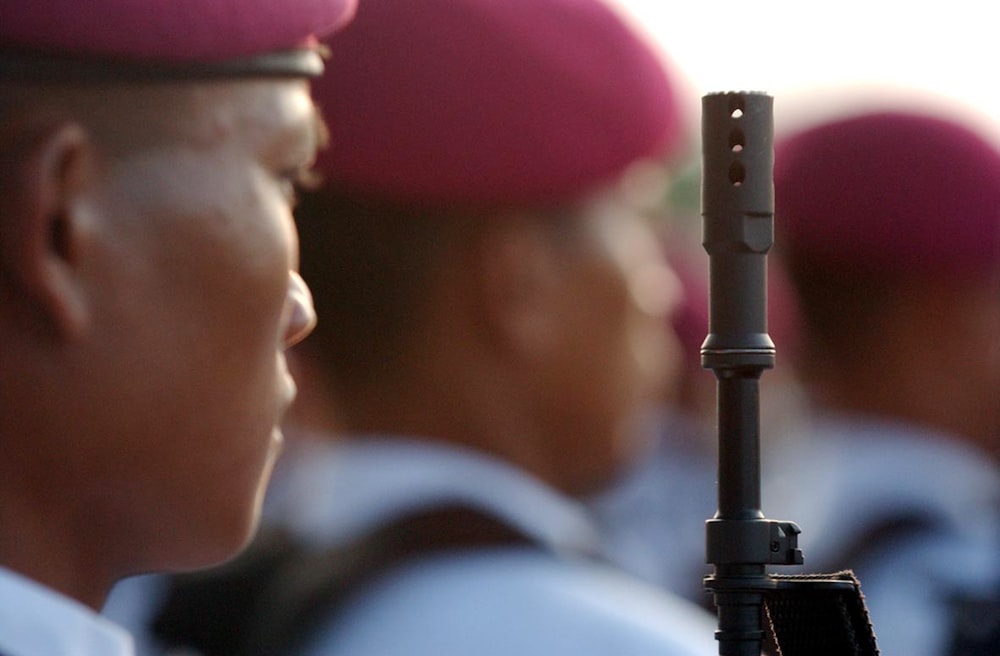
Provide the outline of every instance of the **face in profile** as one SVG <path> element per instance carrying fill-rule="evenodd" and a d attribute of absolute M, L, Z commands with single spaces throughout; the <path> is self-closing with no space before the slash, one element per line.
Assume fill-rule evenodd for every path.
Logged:
<path fill-rule="evenodd" d="M 288 80 L 208 84 L 194 91 L 181 137 L 126 151 L 103 164 L 100 183 L 79 208 L 88 219 L 95 256 L 87 262 L 96 289 L 84 357 L 97 373 L 88 392 L 74 402 L 81 424 L 90 426 L 89 469 L 80 473 L 82 487 L 98 497 L 94 509 L 130 513 L 131 550 L 139 555 L 135 568 L 204 566 L 228 557 L 247 541 L 255 525 L 264 484 L 282 441 L 276 425 L 296 394 L 287 369 L 283 351 L 310 331 L 313 314 L 308 291 L 297 275 L 297 239 L 292 216 L 292 185 L 301 168 L 309 166 L 318 144 L 318 124 L 305 82 Z M 96 490 L 90 481 L 113 481 Z"/>
<path fill-rule="evenodd" d="M 633 454 L 642 410 L 660 396 L 664 385 L 679 367 L 679 346 L 667 319 L 680 299 L 680 284 L 667 263 L 649 220 L 614 191 L 594 197 L 583 207 L 573 246 L 567 250 L 564 286 L 557 309 L 562 330 L 560 365 L 562 379 L 551 388 L 557 391 L 562 409 L 556 434 L 565 436 L 558 445 L 577 463 L 574 487 L 590 491 L 608 481 Z"/>

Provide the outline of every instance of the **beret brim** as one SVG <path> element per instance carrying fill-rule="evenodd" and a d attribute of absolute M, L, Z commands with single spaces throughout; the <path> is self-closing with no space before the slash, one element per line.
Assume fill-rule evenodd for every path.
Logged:
<path fill-rule="evenodd" d="M 323 73 L 324 63 L 316 49 L 299 49 L 264 54 L 256 56 L 208 63 L 196 62 L 168 63 L 124 61 L 109 59 L 71 57 L 32 52 L 0 52 L 0 80 L 16 80 L 52 83 L 68 82 L 79 83 L 98 83 L 223 78 L 252 77 L 316 77 Z"/>

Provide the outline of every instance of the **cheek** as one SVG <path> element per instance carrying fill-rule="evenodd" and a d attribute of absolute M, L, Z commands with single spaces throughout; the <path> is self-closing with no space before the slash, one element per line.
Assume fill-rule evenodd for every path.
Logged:
<path fill-rule="evenodd" d="M 241 360 L 268 352 L 273 353 L 279 343 L 280 326 L 284 318 L 293 240 L 290 229 L 279 224 L 253 221 L 242 223 L 218 221 L 216 225 L 196 226 L 185 234 L 179 232 L 173 259 L 172 273 L 165 281 L 164 297 L 174 299 L 180 319 L 198 327 L 200 335 L 194 335 L 192 347 L 213 358 L 218 366 L 241 368 L 251 363 Z"/>
<path fill-rule="evenodd" d="M 678 366 L 678 347 L 669 328 L 669 315 L 679 298 L 680 284 L 658 247 L 657 237 L 642 217 L 629 213 L 613 213 L 602 216 L 595 225 L 601 252 L 605 257 L 602 275 L 607 290 L 604 312 L 608 322 L 608 342 L 612 349 L 610 369 L 619 373 L 617 382 L 623 403 L 637 405 L 662 395 L 669 378 Z"/>
<path fill-rule="evenodd" d="M 188 445 L 200 452 L 207 467 L 217 458 L 250 458 L 266 442 L 278 414 L 280 333 L 285 317 L 289 269 L 295 236 L 286 213 L 259 203 L 241 202 L 231 195 L 224 194 L 198 214 L 147 216 L 148 232 L 137 252 L 131 299 L 124 311 L 131 329 L 122 332 L 122 342 L 141 359 L 131 377 L 139 379 L 131 394 L 144 396 L 147 409 L 144 421 L 169 434 L 179 453 Z"/>
<path fill-rule="evenodd" d="M 594 316 L 601 324 L 594 331 L 594 336 L 602 342 L 594 345 L 595 351 L 604 353 L 605 360 L 599 366 L 608 384 L 611 399 L 616 399 L 624 413 L 658 395 L 665 384 L 669 373 L 676 366 L 677 352 L 665 319 L 660 312 L 652 312 L 635 294 L 635 281 L 628 271 L 616 266 L 609 266 L 603 277 L 604 292 L 593 310 Z"/>
<path fill-rule="evenodd" d="M 259 496 L 277 446 L 271 436 L 283 408 L 283 360 L 280 355 L 282 327 L 285 318 L 292 233 L 281 221 L 268 221 L 259 213 L 244 215 L 242 221 L 217 220 L 212 227 L 178 234 L 175 267 L 164 288 L 163 322 L 173 321 L 177 332 L 164 339 L 158 378 L 165 381 L 161 390 L 171 417 L 160 443 L 170 445 L 164 461 L 174 457 L 187 496 L 177 496 L 180 504 L 194 490 L 212 503 L 197 502 L 175 509 L 175 515 L 199 530 L 209 542 L 229 545 L 243 537 L 260 501 Z"/>
<path fill-rule="evenodd" d="M 233 312 L 233 326 L 243 323 L 239 332 L 267 327 L 283 309 L 289 282 L 288 275 L 295 259 L 296 241 L 293 219 L 285 203 L 251 185 L 228 194 L 228 202 L 221 201 L 206 220 L 201 219 L 188 223 L 189 232 L 179 246 L 192 255 L 191 270 L 200 272 L 208 312 L 217 316 L 222 312 Z"/>
<path fill-rule="evenodd" d="M 160 313 L 157 332 L 170 332 L 176 341 L 173 347 L 183 354 L 211 358 L 223 378 L 227 371 L 255 364 L 262 351 L 270 351 L 272 360 L 286 301 L 289 271 L 294 261 L 296 243 L 291 213 L 273 184 L 262 173 L 225 154 L 206 159 L 183 151 L 169 160 L 135 163 L 142 173 L 163 183 L 155 190 L 129 190 L 135 201 L 126 221 L 137 236 L 132 246 L 134 267 L 145 275 L 142 301 Z"/>
<path fill-rule="evenodd" d="M 216 256 L 206 265 L 199 289 L 205 291 L 204 306 L 194 310 L 206 316 L 205 339 L 195 349 L 203 366 L 208 364 L 211 374 L 206 382 L 215 396 L 226 402 L 218 404 L 215 415 L 221 430 L 233 420 L 242 416 L 250 427 L 268 430 L 278 418 L 278 390 L 284 370 L 281 356 L 284 327 L 288 320 L 288 292 L 293 236 L 290 222 L 268 223 L 261 222 L 235 231 L 223 231 L 214 242 Z M 232 419 L 225 416 L 228 411 L 234 415 Z"/>
<path fill-rule="evenodd" d="M 638 445 L 637 435 L 643 407 L 653 396 L 662 371 L 666 350 L 661 329 L 631 306 L 623 284 L 604 281 L 604 294 L 591 297 L 591 302 L 586 308 L 587 317 L 581 319 L 581 327 L 575 347 L 574 379 L 568 382 L 568 388 L 574 390 L 574 402 L 570 407 L 570 423 L 575 422 L 572 433 L 572 447 L 577 457 L 584 486 L 592 490 L 604 485 L 626 463 L 631 460 Z"/>
<path fill-rule="evenodd" d="M 564 313 L 565 323 L 566 369 L 569 374 L 565 389 L 575 400 L 573 411 L 585 419 L 590 426 L 588 430 L 597 430 L 604 435 L 601 439 L 605 445 L 612 445 L 611 436 L 622 432 L 622 427 L 648 398 L 652 396 L 655 383 L 659 379 L 667 349 L 661 327 L 636 310 L 631 302 L 624 279 L 616 269 L 602 266 L 579 278 L 574 296 L 576 303 Z"/>
<path fill-rule="evenodd" d="M 639 313 L 633 315 L 629 337 L 629 350 L 637 387 L 637 396 L 646 401 L 666 396 L 666 390 L 677 376 L 680 366 L 680 346 L 678 340 L 669 330 L 664 319 Z"/>

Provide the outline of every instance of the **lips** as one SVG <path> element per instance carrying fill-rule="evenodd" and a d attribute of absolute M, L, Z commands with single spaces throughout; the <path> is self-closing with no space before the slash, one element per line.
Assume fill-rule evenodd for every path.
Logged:
<path fill-rule="evenodd" d="M 289 370 L 286 356 L 284 352 L 279 350 L 276 354 L 276 394 L 275 392 L 276 424 L 280 422 L 294 402 L 297 396 L 298 389 L 295 380 Z"/>
<path fill-rule="evenodd" d="M 281 384 L 281 389 L 279 393 L 280 404 L 279 405 L 279 417 L 283 417 L 294 402 L 297 395 L 297 386 L 292 376 L 283 365 L 283 370 L 280 376 Z M 284 358 L 282 357 L 282 364 L 284 364 Z"/>
<path fill-rule="evenodd" d="M 289 293 L 292 314 L 289 318 L 289 325 L 297 327 L 294 334 L 288 335 L 285 342 L 286 349 L 301 341 L 311 333 L 317 322 L 317 317 L 311 293 L 307 285 L 296 271 L 290 272 Z"/>

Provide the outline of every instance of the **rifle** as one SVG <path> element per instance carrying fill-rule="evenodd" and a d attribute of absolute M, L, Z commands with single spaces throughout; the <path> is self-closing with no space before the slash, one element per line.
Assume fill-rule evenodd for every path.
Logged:
<path fill-rule="evenodd" d="M 764 370 L 774 367 L 776 349 L 767 331 L 766 256 L 773 242 L 774 191 L 773 186 L 773 98 L 763 93 L 730 92 L 705 95 L 702 100 L 702 137 L 703 159 L 702 191 L 703 245 L 709 256 L 709 333 L 701 349 L 702 366 L 713 370 L 717 379 L 719 455 L 717 513 L 706 524 L 706 561 L 714 565 L 714 574 L 705 578 L 705 588 L 713 594 L 718 617 L 719 656 L 760 656 L 767 628 L 780 656 L 875 655 L 878 651 L 857 580 L 849 570 L 829 575 L 778 576 L 767 573 L 767 565 L 802 565 L 804 557 L 796 542 L 801 529 L 792 522 L 767 519 L 761 510 L 759 380 Z"/>

